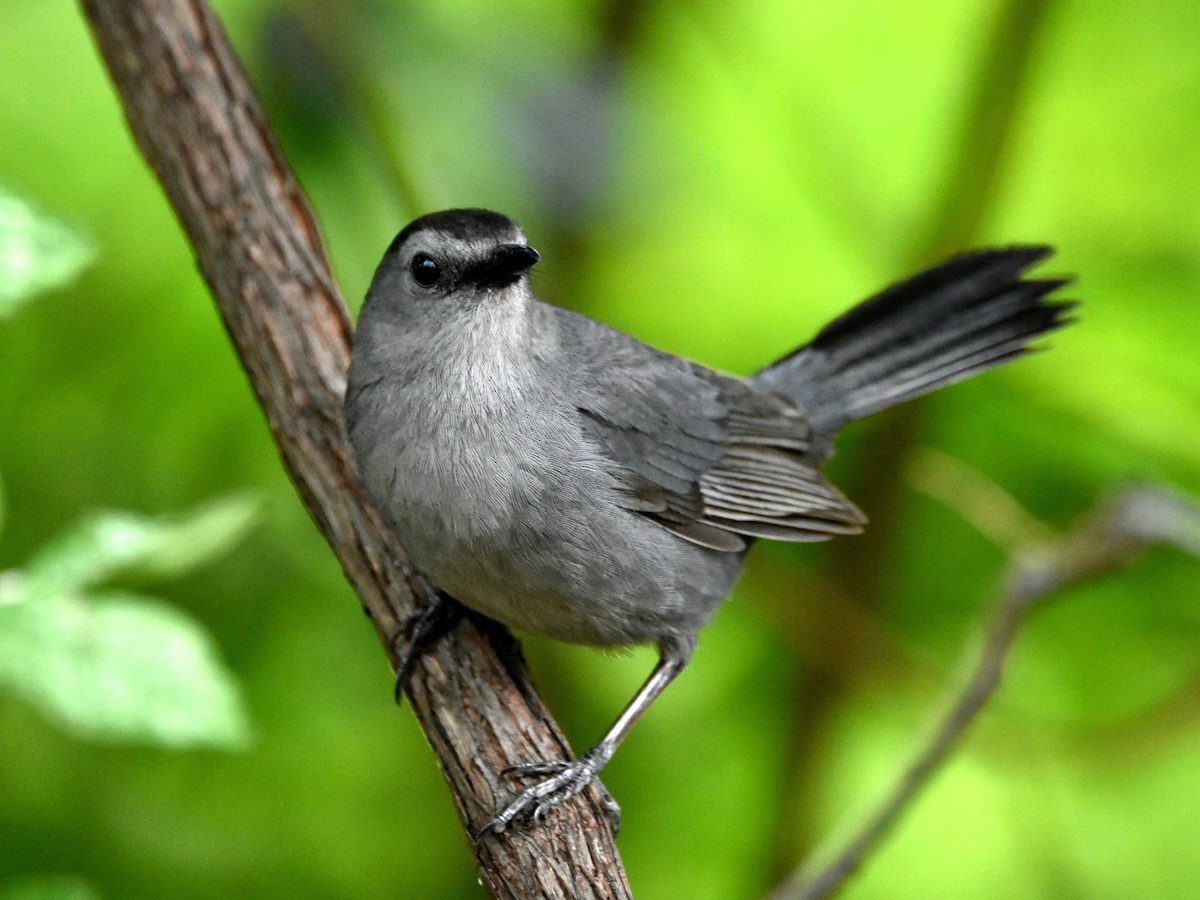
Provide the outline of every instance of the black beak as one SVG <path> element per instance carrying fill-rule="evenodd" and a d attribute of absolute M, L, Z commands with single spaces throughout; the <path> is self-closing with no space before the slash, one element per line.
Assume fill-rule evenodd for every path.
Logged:
<path fill-rule="evenodd" d="M 511 244 L 497 247 L 488 258 L 471 268 L 468 274 L 469 279 L 482 287 L 507 285 L 515 281 L 539 261 L 540 256 L 536 250 L 524 244 Z"/>

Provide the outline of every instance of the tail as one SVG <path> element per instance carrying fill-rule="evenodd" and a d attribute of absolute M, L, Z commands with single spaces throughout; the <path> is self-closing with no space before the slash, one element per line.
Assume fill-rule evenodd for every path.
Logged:
<path fill-rule="evenodd" d="M 1066 315 L 1077 305 L 1073 302 L 1047 302 L 1048 295 L 1069 282 L 1064 279 L 1022 279 L 1022 273 L 1054 252 L 1048 246 L 1033 246 L 972 251 L 884 290 L 830 323 L 808 344 L 753 376 L 756 383 L 792 400 L 804 409 L 820 442 L 828 442 L 843 425 L 989 369 L 1030 352 L 1029 342 L 1073 321 Z"/>

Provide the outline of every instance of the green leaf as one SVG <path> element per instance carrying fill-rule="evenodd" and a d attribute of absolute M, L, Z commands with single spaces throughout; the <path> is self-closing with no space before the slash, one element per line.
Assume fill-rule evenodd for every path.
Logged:
<path fill-rule="evenodd" d="M 40 214 L 28 203 L 10 192 L 0 188 L 0 318 L 12 315 L 27 301 L 39 293 L 68 284 L 95 257 L 93 244 L 76 230 L 57 220 Z"/>
<path fill-rule="evenodd" d="M 140 572 L 160 576 L 178 575 L 221 553 L 245 533 L 256 517 L 258 501 L 244 495 L 220 499 L 183 515 L 152 518 L 125 512 L 95 513 L 38 552 L 26 570 L 0 573 L 0 686 L 7 686 L 83 737 L 147 741 L 172 746 L 212 745 L 234 747 L 244 744 L 249 730 L 235 685 L 201 627 L 183 614 L 149 599 L 123 594 L 94 595 L 88 588 L 121 572 Z"/>
<path fill-rule="evenodd" d="M 137 741 L 180 748 L 196 746 L 241 747 L 248 741 L 249 727 L 235 680 L 226 669 L 204 630 L 185 614 L 152 600 L 125 594 L 110 594 L 86 599 L 70 595 L 46 596 L 18 574 L 9 572 L 0 586 L 0 686 L 7 686 L 79 736 L 91 739 Z"/>
<path fill-rule="evenodd" d="M 246 533 L 257 518 L 258 501 L 250 495 L 233 495 L 204 505 L 186 514 L 151 518 L 123 511 L 107 511 L 90 516 L 43 548 L 31 561 L 26 572 L 32 590 L 51 596 L 75 591 L 121 572 L 136 572 L 159 576 L 176 576 L 222 554 Z"/>

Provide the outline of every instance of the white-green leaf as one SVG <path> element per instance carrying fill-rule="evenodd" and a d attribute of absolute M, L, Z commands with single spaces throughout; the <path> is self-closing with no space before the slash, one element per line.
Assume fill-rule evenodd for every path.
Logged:
<path fill-rule="evenodd" d="M 128 512 L 110 511 L 93 514 L 51 542 L 31 560 L 26 570 L 31 590 L 48 595 L 72 592 L 121 572 L 133 571 L 158 576 L 178 575 L 220 555 L 242 537 L 256 520 L 258 501 L 249 495 L 235 495 L 211 502 L 187 513 L 175 516 L 147 517 Z"/>
<path fill-rule="evenodd" d="M 42 215 L 24 200 L 0 187 L 0 319 L 12 314 L 23 304 L 37 294 L 69 283 L 96 255 L 91 242 L 75 229 L 53 218 Z"/>
<path fill-rule="evenodd" d="M 18 575 L 9 572 L 0 607 L 0 685 L 22 696 L 69 730 L 88 739 L 135 741 L 174 747 L 211 746 L 237 748 L 247 743 L 249 729 L 238 688 L 203 629 L 185 614 L 159 603 L 132 595 L 114 594 L 85 598 L 69 595 L 50 596 L 26 593 Z"/>

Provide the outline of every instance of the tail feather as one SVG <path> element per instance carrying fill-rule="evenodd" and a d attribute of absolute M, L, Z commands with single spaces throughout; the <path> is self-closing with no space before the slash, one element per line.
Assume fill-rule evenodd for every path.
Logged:
<path fill-rule="evenodd" d="M 827 440 L 843 425 L 1029 353 L 1031 341 L 1068 323 L 1075 302 L 1048 302 L 1049 295 L 1069 282 L 1063 279 L 1022 279 L 1024 272 L 1053 253 L 1047 246 L 972 251 L 888 288 L 826 325 L 811 342 L 754 376 L 759 384 L 785 396 L 805 409 L 818 437 Z"/>

